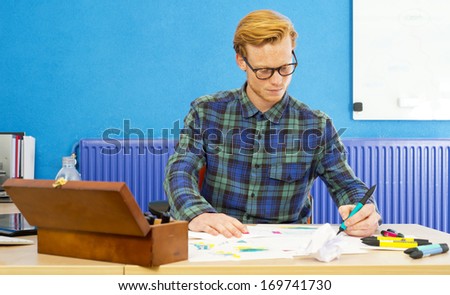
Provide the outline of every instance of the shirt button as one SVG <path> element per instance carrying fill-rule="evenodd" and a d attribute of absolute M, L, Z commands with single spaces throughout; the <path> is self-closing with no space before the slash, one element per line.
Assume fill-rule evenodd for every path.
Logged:
<path fill-rule="evenodd" d="M 254 198 L 255 196 L 254 192 L 253 194 L 252 192 L 251 197 Z"/>
<path fill-rule="evenodd" d="M 255 164 L 255 168 L 259 168 L 261 166 L 259 164 Z"/>

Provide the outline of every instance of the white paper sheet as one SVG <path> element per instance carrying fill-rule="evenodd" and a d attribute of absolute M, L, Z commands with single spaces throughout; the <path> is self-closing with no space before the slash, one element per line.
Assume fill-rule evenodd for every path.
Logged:
<path fill-rule="evenodd" d="M 257 225 L 248 227 L 249 234 L 245 234 L 240 238 L 233 238 L 227 239 L 221 235 L 213 236 L 205 233 L 189 232 L 189 261 L 234 261 L 245 260 L 268 259 L 292 259 L 296 256 L 303 256 L 312 254 L 307 251 L 307 247 L 311 244 L 311 240 L 318 227 L 294 225 Z M 359 239 L 342 235 L 342 240 L 345 241 L 341 254 L 363 253 L 367 252 L 360 248 L 361 243 Z"/>

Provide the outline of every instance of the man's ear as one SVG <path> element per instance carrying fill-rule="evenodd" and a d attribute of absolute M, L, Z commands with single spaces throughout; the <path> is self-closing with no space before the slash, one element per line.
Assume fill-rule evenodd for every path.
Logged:
<path fill-rule="evenodd" d="M 236 53 L 236 62 L 238 66 L 241 70 L 246 71 L 247 67 L 247 66 L 242 56 L 241 55 Z"/>

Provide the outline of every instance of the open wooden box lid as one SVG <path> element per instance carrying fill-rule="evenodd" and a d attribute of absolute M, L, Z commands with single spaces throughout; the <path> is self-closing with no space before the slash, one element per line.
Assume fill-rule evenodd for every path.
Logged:
<path fill-rule="evenodd" d="M 114 234 L 145 237 L 150 230 L 150 226 L 143 215 L 132 194 L 124 182 L 69 181 L 64 185 L 57 187 L 53 187 L 54 180 L 9 179 L 4 182 L 3 186 L 15 204 L 30 224 L 42 228 Z"/>

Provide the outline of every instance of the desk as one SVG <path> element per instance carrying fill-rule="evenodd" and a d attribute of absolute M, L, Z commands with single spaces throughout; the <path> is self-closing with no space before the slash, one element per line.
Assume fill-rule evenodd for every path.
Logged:
<path fill-rule="evenodd" d="M 144 267 L 133 265 L 126 265 L 56 256 L 41 254 L 37 254 L 37 244 L 26 246 L 0 247 L 0 274 L 119 274 L 136 275 L 141 274 L 160 275 L 216 275 L 263 274 L 268 275 L 297 274 L 320 275 L 343 274 L 439 274 L 450 274 L 450 253 L 415 260 L 399 251 L 379 250 L 364 254 L 343 255 L 337 260 L 327 263 L 323 263 L 311 258 L 282 259 L 270 260 L 260 260 L 236 262 L 193 262 L 185 261 L 168 264 L 157 267 Z M 450 235 L 439 231 L 415 224 L 389 224 L 381 226 L 380 230 L 389 228 L 393 228 L 405 234 L 429 239 L 436 243 L 450 243 Z M 14 210 L 13 205 L 0 204 L 0 212 L 4 213 L 7 209 Z M 36 235 L 28 238 L 36 240 Z"/>

